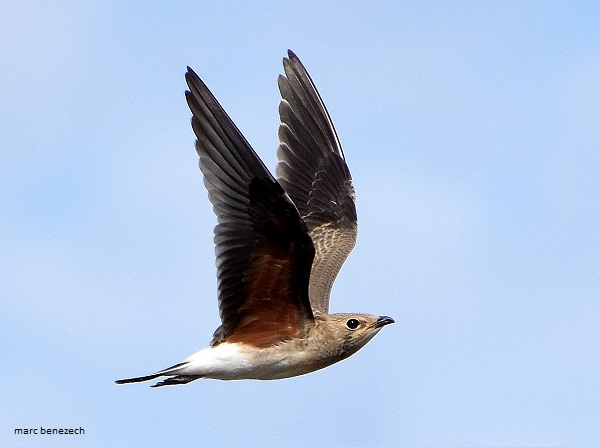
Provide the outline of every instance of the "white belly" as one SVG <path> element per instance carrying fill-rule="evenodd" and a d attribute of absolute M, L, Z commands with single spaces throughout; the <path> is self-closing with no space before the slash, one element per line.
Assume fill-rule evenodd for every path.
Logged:
<path fill-rule="evenodd" d="M 311 372 L 318 368 L 314 367 L 309 355 L 303 350 L 293 349 L 284 345 L 261 349 L 253 348 L 242 344 L 225 342 L 213 347 L 209 347 L 194 354 L 185 360 L 186 364 L 176 370 L 170 371 L 174 375 L 198 375 L 203 377 L 224 380 L 254 379 L 265 380 L 286 378 Z"/>

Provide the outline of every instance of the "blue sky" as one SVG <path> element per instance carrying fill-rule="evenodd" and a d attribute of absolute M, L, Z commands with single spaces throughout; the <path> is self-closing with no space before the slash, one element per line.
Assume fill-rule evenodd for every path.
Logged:
<path fill-rule="evenodd" d="M 357 443 L 422 446 L 578 446 L 600 444 L 600 174 L 600 6 L 595 2 L 379 2 L 375 3 L 315 2 L 93 2 L 37 1 L 2 5 L 0 17 L 0 255 L 1 445 L 48 445 L 48 438 L 13 435 L 19 427 L 84 427 L 86 435 L 50 438 L 55 446 L 174 445 L 345 445 Z M 352 171 L 358 198 L 359 240 L 333 288 L 332 310 L 392 315 L 398 323 L 385 328 L 364 350 L 336 366 L 304 377 L 272 382 L 197 381 L 187 386 L 152 389 L 144 384 L 117 387 L 113 380 L 165 368 L 207 345 L 218 321 L 212 235 L 215 220 L 200 176 L 183 92 L 185 65 L 191 65 L 206 82 L 268 166 L 275 168 L 279 101 L 276 80 L 287 48 L 293 49 L 307 66 L 331 113 Z"/>

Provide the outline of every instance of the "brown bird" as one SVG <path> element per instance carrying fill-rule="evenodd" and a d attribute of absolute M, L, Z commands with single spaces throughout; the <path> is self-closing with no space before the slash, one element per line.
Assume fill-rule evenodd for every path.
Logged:
<path fill-rule="evenodd" d="M 152 386 L 183 384 L 201 378 L 228 380 L 245 379 L 281 379 L 309 373 L 331 365 L 352 355 L 367 343 L 386 325 L 395 322 L 391 317 L 365 314 L 328 313 L 331 288 L 337 274 L 355 244 L 357 229 L 354 189 L 344 155 L 331 119 L 312 80 L 296 55 L 290 51 L 283 62 L 285 73 L 278 81 L 281 96 L 277 180 L 270 172 L 200 78 L 188 66 L 186 99 L 193 115 L 192 126 L 197 138 L 196 147 L 205 184 L 218 221 L 214 231 L 221 325 L 215 332 L 209 347 L 194 354 L 181 363 L 147 376 L 118 380 L 118 384 L 145 381 L 162 376 L 172 376 Z"/>

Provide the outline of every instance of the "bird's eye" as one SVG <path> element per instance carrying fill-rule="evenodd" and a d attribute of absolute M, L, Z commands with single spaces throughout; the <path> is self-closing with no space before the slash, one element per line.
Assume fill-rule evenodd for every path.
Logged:
<path fill-rule="evenodd" d="M 354 330 L 358 328 L 360 324 L 360 322 L 358 319 L 354 318 L 349 318 L 346 323 L 346 327 L 351 330 Z"/>

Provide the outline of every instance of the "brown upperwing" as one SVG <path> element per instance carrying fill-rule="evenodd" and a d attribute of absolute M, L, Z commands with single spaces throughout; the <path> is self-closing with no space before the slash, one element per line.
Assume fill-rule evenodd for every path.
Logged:
<path fill-rule="evenodd" d="M 339 141 L 330 116 L 312 80 L 302 63 L 294 53 L 289 51 L 289 59 L 284 59 L 285 76 L 279 76 L 279 86 L 282 98 L 279 109 L 281 121 L 279 131 L 280 143 L 278 154 L 277 178 L 296 206 L 308 228 L 316 250 L 310 280 L 309 295 L 313 309 L 328 314 L 331 287 L 342 265 L 354 246 L 357 234 L 357 218 L 355 204 L 355 196 L 350 173 Z"/>

